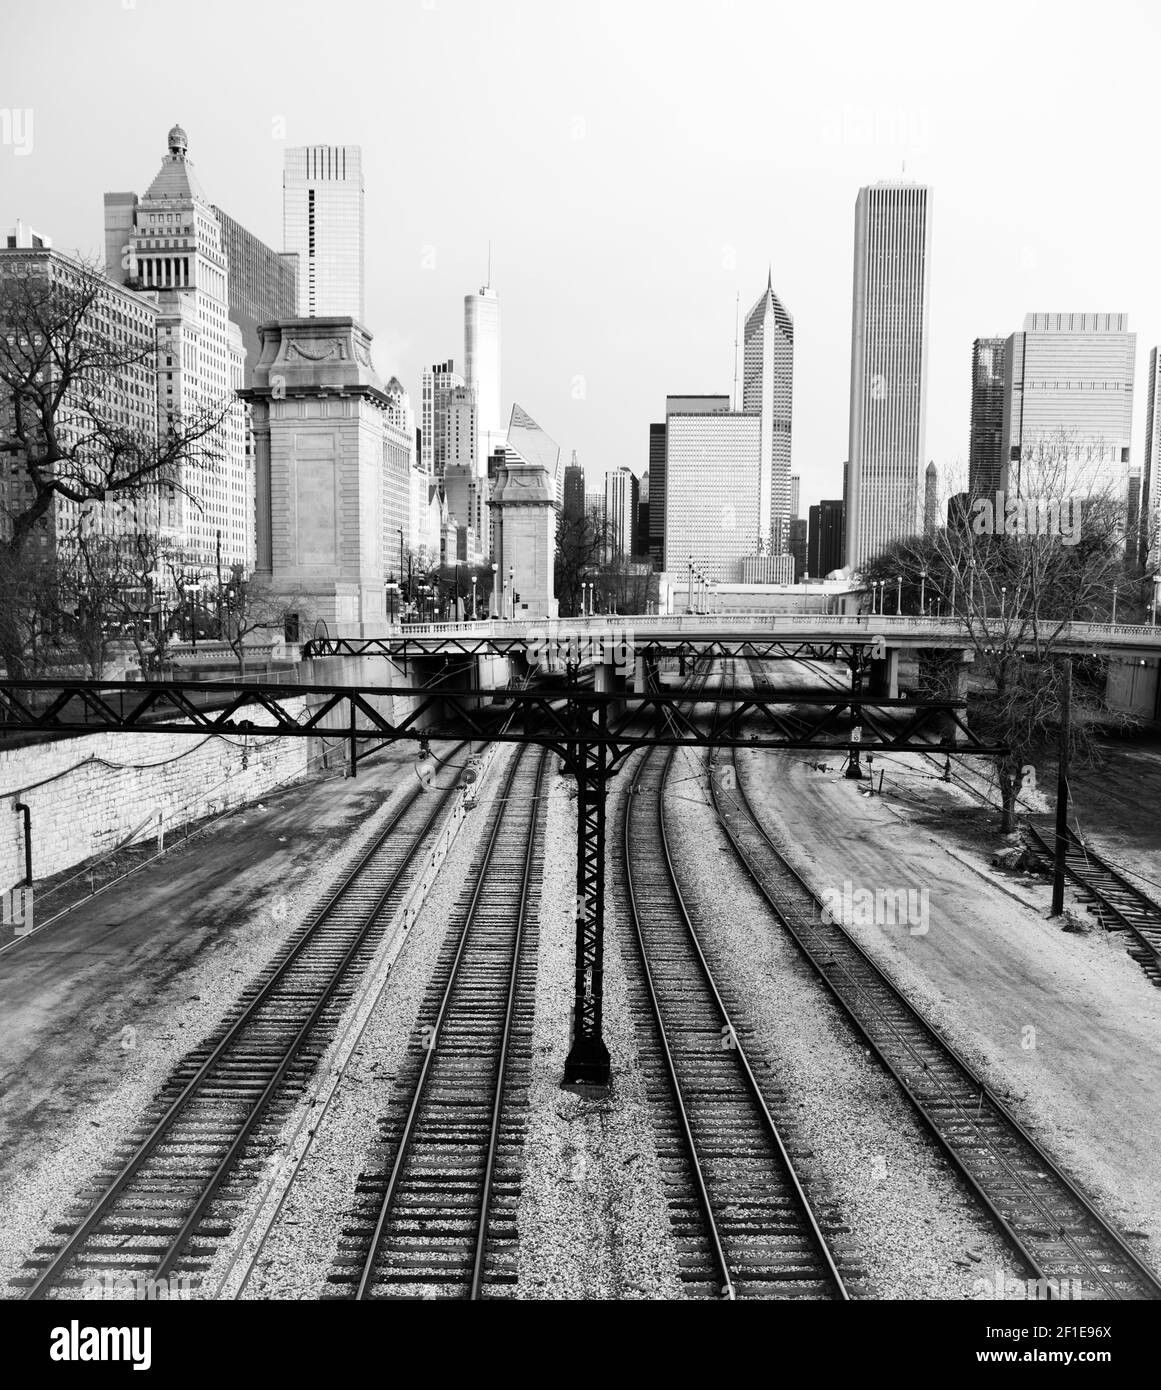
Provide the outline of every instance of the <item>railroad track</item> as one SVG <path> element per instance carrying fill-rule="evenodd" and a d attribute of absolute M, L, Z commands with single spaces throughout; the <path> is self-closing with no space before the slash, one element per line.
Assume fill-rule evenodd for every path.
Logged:
<path fill-rule="evenodd" d="M 1034 1278 L 1044 1280 L 1047 1296 L 1064 1281 L 1080 1281 L 1080 1297 L 1103 1299 L 1161 1299 L 1159 1277 L 1132 1249 L 952 1048 L 878 967 L 839 922 L 825 922 L 822 903 L 775 846 L 747 796 L 735 750 L 729 751 L 734 777 L 708 776 L 710 793 L 722 827 L 759 892 L 882 1063 L 895 1078 L 944 1152 L 1023 1258 Z"/>
<path fill-rule="evenodd" d="M 354 865 L 237 1000 L 215 1032 L 177 1066 L 134 1131 L 118 1146 L 112 1166 L 79 1193 L 73 1207 L 53 1230 L 59 1241 L 39 1247 L 12 1284 L 30 1298 L 68 1296 L 89 1279 L 160 1280 L 180 1271 L 193 1287 L 211 1262 L 218 1242 L 226 1238 L 250 1186 L 262 1173 L 272 1139 L 290 1107 L 303 1094 L 367 963 L 374 955 L 413 876 L 411 870 L 459 789 L 430 794 L 419 784 L 400 803 Z M 448 755 L 448 762 L 467 745 L 461 744 Z"/>
<path fill-rule="evenodd" d="M 1111 931 L 1124 931 L 1128 938 L 1128 952 L 1141 966 L 1154 986 L 1161 987 L 1161 908 L 1081 841 L 1072 829 L 1068 827 L 1065 849 L 1065 874 L 1091 906 L 1102 928 Z M 1025 834 L 1034 853 L 1050 871 L 1054 861 L 1054 849 L 1036 827 L 1026 824 Z"/>
<path fill-rule="evenodd" d="M 548 756 L 545 750 L 523 746 L 512 760 L 417 1020 L 407 1062 L 381 1130 L 371 1169 L 359 1177 L 355 1208 L 344 1230 L 329 1282 L 356 1298 L 422 1297 L 475 1299 L 501 1296 L 516 1279 L 516 1220 L 530 1069 L 544 825 L 540 807 Z"/>
<path fill-rule="evenodd" d="M 731 1006 L 715 981 L 675 873 L 664 811 L 664 789 L 676 750 L 647 752 L 639 765 L 622 814 L 622 850 L 629 918 L 639 953 L 641 979 L 632 985 L 637 1012 L 652 1018 L 651 1043 L 645 1047 L 653 1097 L 665 1115 L 662 1146 L 673 1228 L 681 1247 L 681 1272 L 689 1293 L 712 1297 L 848 1299 L 846 1280 L 863 1272 L 848 1261 L 845 1277 L 831 1243 L 847 1231 L 835 1202 L 812 1204 L 797 1170 L 792 1140 L 782 1133 L 786 1096 L 772 1083 L 760 1085 L 742 1042 L 746 1029 L 731 1016 Z"/>

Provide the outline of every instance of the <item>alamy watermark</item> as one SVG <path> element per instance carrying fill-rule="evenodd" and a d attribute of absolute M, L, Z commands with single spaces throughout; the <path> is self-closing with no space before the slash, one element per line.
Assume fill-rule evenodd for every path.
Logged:
<path fill-rule="evenodd" d="M 87 1274 L 81 1285 L 80 1296 L 87 1299 L 167 1301 L 172 1300 L 192 1300 L 191 1276 L 184 1274 L 153 1279 L 146 1275 L 121 1273 Z"/>
<path fill-rule="evenodd" d="M 1061 1300 L 1080 1300 L 1086 1298 L 1086 1290 L 1082 1280 L 1078 1278 L 1052 1279 L 1042 1278 L 1038 1279 L 1007 1277 L 1001 1269 L 996 1269 L 992 1278 L 983 1278 L 975 1280 L 971 1297 L 977 1300 L 1023 1300 L 1036 1301 Z"/>
<path fill-rule="evenodd" d="M 631 630 L 610 628 L 581 632 L 551 632 L 535 630 L 530 633 L 525 644 L 529 663 L 546 667 L 555 664 L 579 665 L 585 663 L 613 665 L 619 674 L 625 675 L 633 670 L 635 659 L 635 647 Z"/>
<path fill-rule="evenodd" d="M 0 145 L 11 146 L 16 157 L 27 157 L 33 153 L 33 108 L 0 108 Z"/>
<path fill-rule="evenodd" d="M 993 498 L 977 497 L 972 504 L 971 526 L 975 535 L 1044 536 L 1059 536 L 1064 545 L 1075 546 L 1080 539 L 1082 506 L 1080 498 L 1056 498 L 1008 496 L 998 491 Z"/>
<path fill-rule="evenodd" d="M 918 889 L 905 887 L 872 889 L 854 886 L 850 880 L 845 880 L 841 888 L 825 888 L 822 895 L 822 922 L 851 926 L 892 925 L 907 925 L 912 936 L 926 935 L 929 930 L 929 891 L 926 887 Z"/>

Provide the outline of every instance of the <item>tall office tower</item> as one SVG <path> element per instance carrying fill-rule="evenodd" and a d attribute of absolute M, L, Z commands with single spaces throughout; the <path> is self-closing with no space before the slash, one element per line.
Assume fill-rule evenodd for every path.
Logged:
<path fill-rule="evenodd" d="M 665 566 L 664 525 L 665 519 L 666 465 L 666 425 L 662 422 L 649 424 L 649 459 L 648 472 L 652 488 L 647 539 L 648 551 L 654 571 L 663 571 Z"/>
<path fill-rule="evenodd" d="M 261 348 L 257 327 L 261 323 L 297 317 L 297 258 L 292 254 L 275 252 L 216 206 L 212 209 L 219 223 L 227 264 L 229 317 L 240 329 L 245 349 L 245 385 L 250 386 Z"/>
<path fill-rule="evenodd" d="M 799 515 L 800 497 L 800 477 L 797 475 L 791 475 L 790 480 L 790 520 L 797 519 Z"/>
<path fill-rule="evenodd" d="M 650 477 L 649 472 L 647 468 L 641 479 L 636 520 L 637 550 L 640 556 L 644 558 L 649 556 L 649 499 Z"/>
<path fill-rule="evenodd" d="M 993 497 L 1001 485 L 1005 453 L 1003 443 L 1004 364 L 1005 340 L 1001 338 L 979 338 L 973 341 L 968 492 L 973 497 Z"/>
<path fill-rule="evenodd" d="M 606 472 L 605 483 L 605 514 L 609 529 L 604 553 L 607 561 L 628 560 L 637 552 L 638 542 L 636 524 L 640 485 L 636 476 L 627 466 Z"/>
<path fill-rule="evenodd" d="M 938 472 L 934 461 L 930 461 L 927 466 L 925 477 L 924 500 L 924 535 L 929 537 L 934 535 L 939 525 L 940 512 L 938 502 Z"/>
<path fill-rule="evenodd" d="M 758 531 L 774 554 L 784 551 L 791 512 L 790 468 L 791 464 L 793 368 L 793 320 L 773 292 L 771 270 L 766 291 L 751 310 L 745 322 L 744 343 L 743 413 L 760 414 L 760 469 L 758 479 Z"/>
<path fill-rule="evenodd" d="M 469 385 L 453 388 L 448 400 L 446 461 L 442 476 L 449 513 L 457 526 L 457 552 L 455 558 L 472 563 L 481 563 L 486 557 L 488 545 L 488 478 L 486 468 L 482 476 L 477 468 L 476 451 L 479 442 L 478 401 L 474 388 Z"/>
<path fill-rule="evenodd" d="M 156 359 L 158 305 L 153 296 L 139 294 L 114 282 L 102 284 L 81 325 L 90 326 L 102 341 L 116 343 L 116 360 L 92 382 L 76 382 L 66 393 L 58 417 L 72 435 L 65 445 L 81 462 L 88 456 L 106 462 L 110 429 L 147 444 L 156 440 L 158 420 L 158 382 Z M 118 534 L 137 529 L 155 530 L 159 523 L 159 489 L 150 487 L 137 497 L 116 493 L 103 503 L 95 500 L 79 503 L 58 494 L 33 531 L 25 555 L 29 561 L 65 553 L 82 533 Z M 60 298 L 53 314 L 63 313 L 70 303 L 70 292 L 86 281 L 81 264 L 52 248 L 51 238 L 19 223 L 0 247 L 0 286 L 10 287 L 13 280 L 27 280 Z M 25 511 L 33 497 L 23 452 L 0 453 L 0 537 L 12 536 L 12 517 Z M 11 436 L 15 425 L 10 394 L 0 391 L 0 433 Z M 11 326 L 0 322 L 0 332 Z"/>
<path fill-rule="evenodd" d="M 790 518 L 787 551 L 794 561 L 793 582 L 800 582 L 805 574 L 809 573 L 807 562 L 808 528 L 808 518 Z"/>
<path fill-rule="evenodd" d="M 807 550 L 807 570 L 813 577 L 824 578 L 843 564 L 843 505 L 841 499 L 823 499 L 818 505 L 809 507 L 808 545 Z"/>
<path fill-rule="evenodd" d="M 583 466 L 578 463 L 576 451 L 573 449 L 570 462 L 565 469 L 564 484 L 563 511 L 566 519 L 577 520 L 584 516 L 584 501 L 585 495 Z"/>
<path fill-rule="evenodd" d="M 477 294 L 465 296 L 465 370 L 466 384 L 475 390 L 478 404 L 477 431 L 477 469 L 486 475 L 488 459 L 496 447 L 504 442 L 505 434 L 501 397 L 501 339 L 500 306 L 496 291 L 489 286 L 482 286 Z"/>
<path fill-rule="evenodd" d="M 448 414 L 452 393 L 465 385 L 464 377 L 455 372 L 453 359 L 449 359 L 423 372 L 421 384 L 421 430 L 422 452 L 421 459 L 423 470 L 431 476 L 442 478 L 447 459 L 447 436 Z"/>
<path fill-rule="evenodd" d="M 156 297 L 158 308 L 158 394 L 162 421 L 233 401 L 220 427 L 201 442 L 171 493 L 162 497 L 162 527 L 176 536 L 194 564 L 207 573 L 237 563 L 250 570 L 255 563 L 253 481 L 247 470 L 245 412 L 233 393 L 244 383 L 245 347 L 241 329 L 231 321 L 227 255 L 220 222 L 197 180 L 184 129 L 175 125 L 168 134 L 168 152 L 156 177 L 140 200 L 133 193 L 105 194 L 106 272 L 121 283 Z"/>
<path fill-rule="evenodd" d="M 718 582 L 740 582 L 744 559 L 767 553 L 768 539 L 761 529 L 757 475 L 768 456 L 762 452 L 761 415 L 730 412 L 691 413 L 683 411 L 667 417 L 667 441 L 665 529 L 667 571 L 680 574 L 690 557 Z"/>
<path fill-rule="evenodd" d="M 1147 396 L 1146 435 L 1141 492 L 1141 532 L 1138 544 L 1138 563 L 1144 565 L 1157 560 L 1161 551 L 1161 415 L 1161 349 L 1155 347 L 1150 351 Z"/>
<path fill-rule="evenodd" d="M 1128 315 L 1116 313 L 1028 313 L 1023 330 L 1006 339 L 1003 432 L 1006 451 L 1003 486 L 1005 493 L 1031 496 L 1044 489 L 1057 496 L 1109 490 L 1120 506 L 1126 505 L 1130 456 L 1136 335 L 1128 330 Z"/>
<path fill-rule="evenodd" d="M 284 167 L 284 249 L 298 256 L 298 317 L 350 316 L 364 322 L 364 189 L 359 145 L 316 145 L 286 149 Z"/>
<path fill-rule="evenodd" d="M 599 523 L 603 523 L 605 519 L 605 495 L 603 491 L 590 491 L 585 492 L 585 514 Z"/>
<path fill-rule="evenodd" d="M 923 490 L 931 260 L 931 197 L 929 188 L 912 184 L 881 183 L 859 189 L 855 220 L 846 564 L 856 569 L 893 542 L 920 531 Z"/>

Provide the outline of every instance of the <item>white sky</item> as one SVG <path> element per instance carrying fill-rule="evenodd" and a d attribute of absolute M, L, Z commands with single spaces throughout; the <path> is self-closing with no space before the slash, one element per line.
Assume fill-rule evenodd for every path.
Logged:
<path fill-rule="evenodd" d="M 367 220 L 367 317 L 381 374 L 398 374 L 417 406 L 423 364 L 463 355 L 462 297 L 484 282 L 488 237 L 503 311 L 504 409 L 518 401 L 595 480 L 605 467 L 646 467 L 649 421 L 662 418 L 665 394 L 732 390 L 735 293 L 747 312 L 773 264 L 775 289 L 795 319 L 794 463 L 806 504 L 839 493 L 847 442 L 854 195 L 861 184 L 905 174 L 933 187 L 933 288 L 926 453 L 942 468 L 967 464 L 971 339 L 1018 330 L 1028 310 L 1128 311 L 1138 342 L 1133 461 L 1143 457 L 1147 350 L 1161 339 L 1157 93 L 1161 5 L 1113 3 L 775 4 L 767 0 L 378 0 L 39 0 L 6 6 L 0 43 L 0 110 L 33 110 L 31 154 L 0 144 L 0 231 L 22 218 L 67 250 L 102 251 L 104 191 L 145 189 L 159 167 L 169 126 L 181 122 L 206 196 L 280 250 L 282 149 L 288 144 L 357 143 L 363 145 Z"/>

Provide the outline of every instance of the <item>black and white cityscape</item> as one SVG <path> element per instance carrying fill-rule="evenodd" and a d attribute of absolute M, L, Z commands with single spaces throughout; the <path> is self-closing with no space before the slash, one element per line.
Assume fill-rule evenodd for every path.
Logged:
<path fill-rule="evenodd" d="M 906 1304 L 924 1303 L 948 1364 L 1117 1362 L 1141 1304 L 1161 1298 L 1161 836 L 1148 806 L 1161 804 L 1161 310 L 1152 125 L 1161 15 L 1134 0 L 1091 11 L 986 2 L 962 19 L 904 0 L 794 13 L 763 3 L 359 0 L 328 10 L 297 1 L 49 0 L 7 12 L 0 55 L 0 1310 L 32 1362 L 118 1361 L 168 1374 L 244 1302 L 261 1323 L 285 1300 L 590 1303 L 793 1300 L 796 1335 L 900 1338 Z"/>

